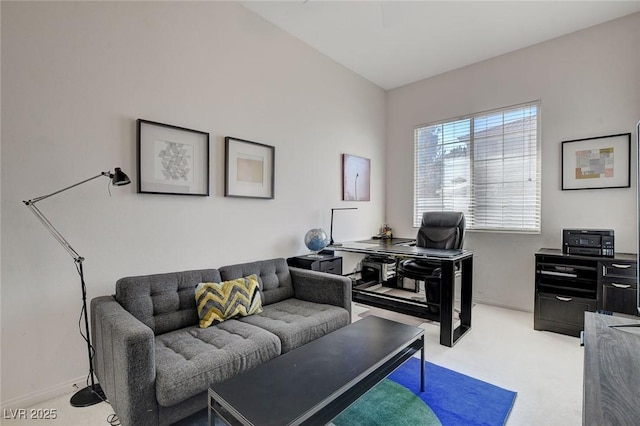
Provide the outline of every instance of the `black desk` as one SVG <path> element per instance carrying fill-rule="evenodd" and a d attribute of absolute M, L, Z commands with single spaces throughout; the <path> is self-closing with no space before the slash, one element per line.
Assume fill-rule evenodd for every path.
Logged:
<path fill-rule="evenodd" d="M 440 262 L 441 266 L 441 288 L 440 311 L 439 315 L 427 311 L 427 303 L 411 299 L 378 294 L 354 287 L 353 292 L 353 300 L 369 305 L 383 308 L 440 322 L 440 344 L 451 347 L 471 328 L 472 284 L 473 254 L 466 250 L 443 250 L 423 248 L 412 245 L 410 239 L 395 239 L 389 240 L 369 240 L 350 242 L 345 242 L 340 245 L 327 246 L 326 250 L 332 250 L 379 256 L 392 256 L 398 260 L 408 258 L 421 259 Z M 460 324 L 454 329 L 455 271 L 457 265 L 461 273 L 461 299 Z"/>

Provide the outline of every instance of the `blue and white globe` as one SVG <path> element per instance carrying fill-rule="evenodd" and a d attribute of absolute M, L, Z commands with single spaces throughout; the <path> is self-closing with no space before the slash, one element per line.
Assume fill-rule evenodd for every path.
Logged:
<path fill-rule="evenodd" d="M 329 243 L 329 239 L 326 233 L 323 229 L 319 228 L 315 228 L 310 230 L 305 234 L 304 241 L 307 248 L 316 254 L 326 247 Z"/>

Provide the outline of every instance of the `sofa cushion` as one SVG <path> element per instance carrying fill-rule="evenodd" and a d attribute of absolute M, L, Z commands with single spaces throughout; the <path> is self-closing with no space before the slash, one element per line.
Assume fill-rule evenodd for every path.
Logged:
<path fill-rule="evenodd" d="M 261 314 L 239 319 L 240 321 L 255 325 L 271 332 L 280 338 L 282 347 L 282 354 L 289 351 L 349 324 L 350 320 L 349 312 L 343 308 L 335 306 L 304 301 L 293 298 L 265 306 Z"/>
<path fill-rule="evenodd" d="M 250 275 L 249 277 L 241 278 L 234 280 L 217 283 L 201 283 L 196 287 L 195 294 L 197 309 L 200 320 L 199 324 L 201 328 L 205 328 L 216 322 L 220 322 L 238 316 L 246 316 L 262 312 L 261 295 L 260 297 L 258 280 L 256 275 Z"/>
<path fill-rule="evenodd" d="M 195 287 L 202 282 L 221 282 L 219 271 L 214 269 L 188 271 L 121 278 L 116 283 L 116 300 L 135 317 L 153 330 L 156 335 L 198 324 L 198 315 L 195 300 Z"/>
<path fill-rule="evenodd" d="M 284 258 L 273 259 L 246 263 L 226 266 L 219 268 L 220 274 L 223 280 L 232 280 L 254 274 L 258 276 L 262 298 L 263 306 L 289 298 L 294 297 L 294 293 L 291 276 L 286 262 Z"/>
<path fill-rule="evenodd" d="M 232 319 L 204 329 L 194 326 L 160 335 L 155 337 L 156 387 L 156 395 L 159 405 L 170 406 L 207 390 L 210 384 L 222 381 L 276 357 L 281 353 L 280 340 L 273 334 L 255 326 Z"/>

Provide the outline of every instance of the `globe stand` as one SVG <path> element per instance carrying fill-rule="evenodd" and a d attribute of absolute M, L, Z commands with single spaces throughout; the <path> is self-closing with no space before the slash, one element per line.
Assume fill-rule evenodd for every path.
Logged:
<path fill-rule="evenodd" d="M 323 258 L 323 254 L 322 256 L 319 251 L 312 251 L 312 253 L 308 255 L 307 256 L 307 257 L 317 259 L 321 259 Z"/>

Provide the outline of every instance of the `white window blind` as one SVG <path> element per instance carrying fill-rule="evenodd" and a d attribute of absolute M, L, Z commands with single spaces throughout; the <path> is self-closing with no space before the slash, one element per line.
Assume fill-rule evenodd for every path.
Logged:
<path fill-rule="evenodd" d="M 478 230 L 540 233 L 540 149 L 538 125 L 539 102 L 476 114 L 458 119 L 424 125 L 415 129 L 414 223 L 419 228 L 423 212 L 449 210 L 465 212 L 467 229 Z"/>

